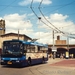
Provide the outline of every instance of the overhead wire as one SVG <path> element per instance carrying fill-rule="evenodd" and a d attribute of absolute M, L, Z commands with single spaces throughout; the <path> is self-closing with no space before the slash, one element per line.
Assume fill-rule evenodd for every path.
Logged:
<path fill-rule="evenodd" d="M 75 3 L 75 0 L 71 2 L 63 5 L 60 5 L 61 7 L 59 7 L 49 12 L 53 12 L 54 11 L 62 8 L 72 4 Z M 46 14 L 48 14 L 47 12 Z M 59 5 L 58 5 L 58 6 L 59 6 Z"/>
<path fill-rule="evenodd" d="M 33 9 L 32 4 L 33 4 L 33 0 L 31 2 L 31 3 L 30 7 L 32 11 L 39 20 L 39 17 Z M 51 29 L 56 31 L 56 32 L 58 31 L 47 24 L 42 20 L 40 19 L 41 22 Z M 38 39 L 36 40 L 38 40 L 42 37 L 44 36 L 42 36 Z"/>
<path fill-rule="evenodd" d="M 55 27 L 56 29 L 53 28 L 40 19 L 40 21 L 50 28 L 51 29 L 56 31 L 57 32 L 58 32 L 58 28 Z M 33 9 L 32 4 L 33 4 L 33 0 L 31 2 L 31 3 L 30 7 L 32 11 L 39 20 L 39 17 L 35 12 Z M 63 33 L 63 32 L 59 30 L 61 32 L 64 34 L 66 33 Z M 51 25 L 53 24 L 51 23 L 50 23 Z M 41 3 L 40 4 L 41 6 Z M 39 7 L 38 6 L 38 8 L 39 8 Z"/>
<path fill-rule="evenodd" d="M 55 26 L 49 20 L 48 21 L 42 12 L 40 7 L 41 7 L 41 4 L 42 4 L 43 0 L 41 0 L 40 4 L 40 3 L 38 8 L 40 12 L 44 18 L 48 23 L 50 23 L 53 27 L 56 28 L 59 32 L 62 33 L 66 35 L 67 34 L 67 35 L 73 35 L 73 34 L 70 33 L 66 33 L 62 31 Z M 74 1 L 66 5 L 72 4 L 72 3 L 75 2 L 74 0 Z M 74 35 L 75 35 L 75 34 Z"/>
<path fill-rule="evenodd" d="M 12 2 L 4 8 L 0 10 L 0 12 L 1 12 L 10 6 L 15 2 L 18 0 L 15 0 Z"/>
<path fill-rule="evenodd" d="M 44 22 L 43 20 L 40 19 L 41 22 L 44 23 L 46 26 L 48 26 L 50 29 L 55 30 L 57 32 L 63 33 L 64 35 L 68 36 L 69 34 L 68 33 L 65 33 L 64 32 L 60 30 L 52 24 L 51 22 L 50 22 L 45 17 L 40 8 L 43 0 L 40 3 L 38 8 L 43 16 L 44 16 L 44 18 L 47 20 L 47 22 L 49 22 L 54 28 L 51 27 L 51 26 L 50 26 Z M 32 12 L 34 13 L 36 17 L 39 19 L 39 16 L 36 14 L 36 12 L 33 10 L 33 7 L 32 8 L 33 0 L 31 2 L 30 8 L 31 8 Z M 75 38 L 75 37 L 72 37 Z M 54 29 L 55 28 L 55 29 Z"/>
<path fill-rule="evenodd" d="M 54 7 L 60 7 L 58 6 L 64 7 L 72 4 L 75 3 L 75 0 L 69 3 L 64 4 L 54 5 L 53 6 L 51 5 L 52 6 L 42 7 L 43 8 Z"/>
<path fill-rule="evenodd" d="M 44 0 L 41 0 L 41 1 L 38 8 L 40 12 L 46 21 L 56 29 L 58 30 L 56 31 L 59 31 L 61 33 L 66 34 L 60 30 L 56 27 L 48 20 L 46 18 L 42 12 L 40 8 L 43 1 Z"/>
<path fill-rule="evenodd" d="M 32 3 L 33 5 L 33 0 L 31 2 L 31 3 L 30 7 L 32 11 L 39 20 L 39 16 L 35 13 L 35 11 L 33 10 Z M 47 24 L 42 20 L 40 18 L 40 21 L 50 28 L 51 29 L 56 30 L 54 31 L 58 31 Z"/>
<path fill-rule="evenodd" d="M 72 4 L 75 3 L 75 1 L 73 1 L 70 3 L 60 5 L 56 5 L 44 7 L 39 7 L 42 8 L 46 8 L 51 7 L 55 7 L 62 6 L 58 8 L 51 11 L 51 12 L 56 10 L 59 9 L 63 8 L 64 7 Z M 9 6 L 9 7 L 13 7 L 22 8 L 30 8 L 28 5 L 27 7 L 25 6 L 26 7 L 21 6 L 17 6 L 13 5 L 13 6 L 8 5 L 0 4 L 0 6 L 6 6 L 3 10 Z M 74 15 L 75 13 L 69 13 L 66 15 Z M 39 8 L 37 7 L 32 7 L 35 8 Z M 15 1 L 16 1 L 17 0 L 15 0 Z"/>

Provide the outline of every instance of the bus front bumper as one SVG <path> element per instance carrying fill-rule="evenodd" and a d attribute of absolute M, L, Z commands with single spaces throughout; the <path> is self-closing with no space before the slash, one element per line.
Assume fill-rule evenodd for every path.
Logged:
<path fill-rule="evenodd" d="M 2 65 L 10 65 L 17 64 L 17 65 L 21 64 L 21 61 L 3 61 L 2 59 L 1 64 Z"/>

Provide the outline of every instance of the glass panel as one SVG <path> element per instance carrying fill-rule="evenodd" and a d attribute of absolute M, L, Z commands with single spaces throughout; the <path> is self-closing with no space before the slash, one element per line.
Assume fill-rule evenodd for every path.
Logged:
<path fill-rule="evenodd" d="M 23 48 L 23 44 L 22 44 L 18 42 L 5 42 L 3 46 L 4 46 L 3 49 L 3 53 L 10 54 L 22 54 Z"/>

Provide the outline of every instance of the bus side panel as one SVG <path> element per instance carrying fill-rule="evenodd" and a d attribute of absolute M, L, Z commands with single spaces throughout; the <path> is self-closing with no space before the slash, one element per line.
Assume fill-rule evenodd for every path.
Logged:
<path fill-rule="evenodd" d="M 43 62 L 42 58 L 38 58 L 36 59 L 32 59 L 32 64 L 36 64 L 43 63 Z M 45 61 L 47 61 L 47 58 L 45 58 Z"/>
<path fill-rule="evenodd" d="M 44 56 L 44 60 L 47 61 L 48 59 L 47 53 L 26 53 L 26 59 L 27 61 L 30 56 L 31 60 L 31 64 L 35 64 L 42 63 L 43 59 Z"/>
<path fill-rule="evenodd" d="M 30 56 L 31 60 L 31 64 L 35 64 L 42 63 L 43 59 L 44 56 L 44 60 L 47 61 L 48 57 L 47 59 L 47 53 L 26 53 L 26 56 L 23 56 L 18 58 L 14 58 L 12 57 L 13 58 L 9 57 L 1 57 L 2 61 L 1 59 L 1 65 L 19 65 L 28 66 L 28 59 Z M 9 62 L 10 62 L 10 63 L 9 64 Z"/>

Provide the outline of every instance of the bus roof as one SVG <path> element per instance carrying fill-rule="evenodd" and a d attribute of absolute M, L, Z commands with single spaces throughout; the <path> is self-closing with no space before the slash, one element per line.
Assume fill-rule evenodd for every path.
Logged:
<path fill-rule="evenodd" d="M 35 42 L 31 42 L 31 45 L 43 46 L 48 47 L 48 45 L 46 44 Z"/>
<path fill-rule="evenodd" d="M 20 40 L 14 39 L 16 40 L 7 40 L 3 42 L 22 42 L 23 44 L 32 45 L 41 46 L 48 47 L 48 45 L 46 44 L 44 44 L 36 42 L 31 42 Z"/>

